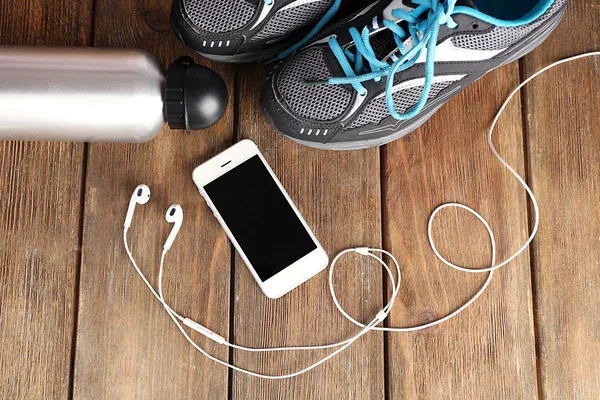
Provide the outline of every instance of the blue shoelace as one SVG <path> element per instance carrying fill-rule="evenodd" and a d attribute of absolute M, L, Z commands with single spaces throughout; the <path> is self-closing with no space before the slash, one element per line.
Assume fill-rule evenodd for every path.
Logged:
<path fill-rule="evenodd" d="M 349 31 L 355 43 L 355 53 L 342 49 L 334 36 L 328 42 L 330 47 L 346 76 L 333 78 L 323 82 L 306 82 L 311 85 L 327 84 L 334 85 L 351 85 L 362 97 L 368 93 L 361 83 L 372 80 L 379 81 L 386 75 L 386 103 L 391 115 L 397 120 L 407 120 L 413 118 L 420 113 L 428 101 L 433 83 L 435 71 L 435 53 L 441 24 L 452 29 L 458 27 L 451 15 L 458 14 L 466 14 L 493 25 L 501 27 L 516 27 L 532 22 L 548 10 L 555 0 L 542 0 L 526 15 L 516 20 L 508 21 L 497 19 L 470 7 L 456 5 L 457 0 L 447 0 L 443 2 L 436 0 L 412 0 L 418 7 L 410 11 L 396 9 L 392 11 L 392 16 L 398 19 L 397 21 L 384 20 L 382 24 L 391 31 L 401 57 L 391 56 L 392 63 L 378 60 L 370 43 L 370 31 L 366 26 L 361 33 L 353 26 Z M 417 103 L 404 114 L 397 113 L 393 99 L 394 75 L 413 66 L 421 56 L 423 51 L 427 51 L 425 65 L 425 83 L 420 97 Z M 310 33 L 300 42 L 280 55 L 279 59 L 286 57 L 305 44 L 311 39 L 333 18 L 342 0 L 336 0 L 332 7 Z M 399 21 L 407 21 L 408 31 L 399 26 Z M 412 47 L 407 48 L 403 42 L 412 37 Z"/>
<path fill-rule="evenodd" d="M 451 29 L 457 28 L 457 24 L 452 18 L 457 0 L 448 0 L 441 4 L 438 0 L 413 0 L 418 7 L 410 11 L 402 9 L 396 9 L 392 11 L 392 16 L 408 23 L 408 32 L 397 23 L 389 20 L 383 20 L 383 25 L 391 31 L 401 57 L 392 59 L 392 64 L 378 60 L 370 43 L 370 30 L 366 26 L 362 31 L 362 35 L 355 27 L 348 29 L 356 46 L 355 55 L 349 50 L 344 51 L 334 36 L 328 41 L 332 51 L 347 77 L 330 79 L 327 84 L 351 84 L 360 96 L 365 96 L 368 92 L 361 83 L 370 80 L 380 81 L 383 76 L 387 76 L 386 89 L 386 103 L 391 114 L 395 119 L 404 120 L 413 118 L 422 110 L 428 100 L 434 77 L 435 52 L 440 26 L 445 24 Z M 421 95 L 416 105 L 411 108 L 407 113 L 401 114 L 397 112 L 393 99 L 394 75 L 413 66 L 420 57 L 423 51 L 427 50 L 425 69 L 425 84 Z M 407 48 L 403 42 L 412 37 L 412 48 Z M 369 73 L 363 59 L 369 64 Z M 354 62 L 354 69 L 349 63 Z"/>

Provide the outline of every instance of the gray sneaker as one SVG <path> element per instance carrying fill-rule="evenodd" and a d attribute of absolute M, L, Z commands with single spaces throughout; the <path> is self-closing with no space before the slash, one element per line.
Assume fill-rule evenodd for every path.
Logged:
<path fill-rule="evenodd" d="M 490 71 L 525 55 L 544 41 L 560 22 L 568 0 L 514 0 L 503 2 L 484 0 L 413 0 L 390 0 L 373 3 L 343 25 L 324 32 L 317 39 L 277 66 L 268 77 L 263 88 L 261 106 L 268 120 L 282 134 L 302 144 L 323 149 L 348 150 L 380 146 L 407 135 L 428 120 L 441 106 L 466 87 Z"/>
<path fill-rule="evenodd" d="M 174 0 L 171 12 L 171 25 L 178 38 L 193 51 L 207 58 L 224 62 L 237 62 L 264 61 L 274 58 L 298 42 L 303 43 L 322 29 L 337 12 L 340 5 L 340 0 Z"/>

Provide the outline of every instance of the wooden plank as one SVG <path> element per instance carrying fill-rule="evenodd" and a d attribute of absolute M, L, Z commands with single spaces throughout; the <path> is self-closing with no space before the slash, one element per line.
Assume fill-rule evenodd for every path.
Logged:
<path fill-rule="evenodd" d="M 500 260 L 504 260 L 520 247 L 527 237 L 527 206 L 524 192 L 513 177 L 497 162 L 487 145 L 487 131 L 493 116 L 509 92 L 519 81 L 519 66 L 514 63 L 489 74 L 447 104 L 422 128 L 403 140 L 397 141 L 384 150 L 384 190 L 385 196 L 384 243 L 398 257 L 403 269 L 402 288 L 388 323 L 395 327 L 415 326 L 441 318 L 465 303 L 480 287 L 487 276 L 459 273 L 437 261 L 427 239 L 427 222 L 433 209 L 446 202 L 459 202 L 473 207 L 489 222 L 496 236 Z M 388 398 L 484 398 L 537 398 L 536 371 L 529 257 L 525 254 L 495 275 L 487 292 L 464 313 L 440 326 L 414 333 L 392 333 L 388 335 L 389 363 Z M 489 266 L 491 254 L 488 238 L 483 226 L 465 211 L 445 210 L 434 227 L 434 234 L 441 252 L 456 263 L 475 268 Z M 502 155 L 519 171 L 524 170 L 522 123 L 519 100 L 515 100 L 504 114 L 495 140 Z"/>
<path fill-rule="evenodd" d="M 80 229 L 83 144 L 58 143 L 0 142 L 0 251 L 0 368 L 0 398 L 64 398 L 68 396 L 76 296 L 75 290 L 80 257 Z M 84 45 L 88 43 L 91 23 L 91 0 L 86 0 L 74 3 L 64 0 L 46 1 L 29 0 L 16 2 L 0 2 L 0 43 L 8 45 Z"/>
<path fill-rule="evenodd" d="M 375 149 L 361 152 L 327 152 L 304 147 L 280 136 L 268 125 L 259 108 L 259 95 L 268 67 L 245 66 L 240 70 L 239 137 L 254 139 L 304 217 L 332 258 L 339 251 L 351 246 L 379 246 L 381 241 L 380 206 L 379 152 Z M 324 344 L 342 340 L 357 332 L 357 328 L 346 321 L 334 307 L 327 285 L 327 272 L 322 273 L 279 300 L 269 300 L 262 294 L 241 259 L 236 256 L 234 299 L 234 341 L 244 345 L 265 347 L 284 345 Z M 240 373 L 232 373 L 232 397 L 238 399 L 288 398 L 341 399 L 374 399 L 384 397 L 384 358 L 383 335 L 372 332 L 336 358 L 304 375 L 283 381 L 259 380 Z M 360 320 L 369 320 L 380 308 L 383 295 L 381 267 L 356 256 L 349 256 L 340 263 L 336 279 L 341 300 L 350 313 Z M 328 351 L 288 354 L 251 354 L 236 351 L 232 359 L 239 367 L 270 374 L 281 374 L 298 370 L 326 355 Z"/>
<path fill-rule="evenodd" d="M 123 220 L 132 191 L 140 183 L 146 183 L 152 189 L 152 199 L 147 205 L 137 207 L 129 237 L 134 254 L 151 282 L 156 285 L 160 253 L 171 227 L 163 217 L 170 204 L 179 203 L 184 209 L 185 219 L 178 237 L 167 258 L 165 284 L 166 298 L 181 313 L 207 325 L 224 336 L 228 334 L 231 252 L 227 239 L 198 193 L 191 178 L 193 168 L 231 144 L 233 131 L 232 105 L 224 118 L 213 128 L 187 136 L 181 131 L 164 130 L 153 142 L 139 145 L 90 144 L 86 200 L 74 394 L 76 398 L 107 399 L 130 398 L 223 398 L 227 396 L 227 371 L 215 367 L 188 343 L 137 275 L 126 256 L 122 241 Z M 154 0 L 141 2 L 111 0 L 96 3 L 95 46 L 142 47 L 157 56 L 165 65 L 182 55 L 189 54 L 169 30 L 169 1 Z M 200 61 L 220 72 L 233 91 L 233 68 Z M 211 343 L 205 347 L 214 355 L 227 360 L 228 350 Z M 199 335 L 192 335 L 202 347 L 207 342 Z"/>
<path fill-rule="evenodd" d="M 535 301 L 541 393 L 545 399 L 561 398 L 586 399 L 600 398 L 600 332 L 600 275 L 597 270 L 600 257 L 600 227 L 598 223 L 598 205 L 600 201 L 600 131 L 598 121 L 600 98 L 598 82 L 600 63 L 596 57 L 560 67 L 540 77 L 527 88 L 527 143 L 529 151 L 530 173 L 534 192 L 540 201 L 541 215 L 541 229 L 533 248 Z M 549 40 L 524 60 L 524 75 L 528 76 L 552 62 L 582 52 L 597 50 L 600 40 L 597 23 L 600 18 L 600 8 L 595 0 L 570 1 L 563 21 Z"/>

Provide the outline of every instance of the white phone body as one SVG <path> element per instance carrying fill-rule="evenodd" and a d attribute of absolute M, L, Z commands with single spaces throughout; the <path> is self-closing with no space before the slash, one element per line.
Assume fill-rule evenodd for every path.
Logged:
<path fill-rule="evenodd" d="M 302 217 L 285 190 L 255 144 L 249 140 L 243 140 L 196 168 L 193 173 L 193 179 L 201 194 L 252 274 L 264 294 L 271 299 L 278 299 L 300 285 L 326 268 L 329 261 L 326 253 Z M 212 191 L 210 184 L 239 167 L 234 174 L 247 167 L 244 163 L 248 161 L 258 166 L 255 156 L 259 158 L 272 179 L 313 242 L 315 248 L 289 265 L 283 265 L 275 269 L 280 271 L 264 280 L 260 278 L 261 265 L 253 265 L 246 252 L 230 228 L 228 223 L 219 210 L 219 205 L 215 205 L 208 192 L 207 187 Z M 262 252 L 258 245 L 247 251 L 256 255 L 257 251 Z M 278 202 L 277 206 L 283 206 L 280 196 L 274 196 Z M 301 242 L 307 245 L 307 236 L 302 235 Z M 265 252 L 269 252 L 269 243 L 264 243 Z M 294 221 L 293 225 L 298 233 L 299 225 Z M 244 193 L 235 193 L 238 198 L 243 197 Z M 265 171 L 260 171 L 262 178 L 266 176 Z M 213 194 L 214 198 L 223 198 L 220 192 L 218 197 Z M 252 212 L 252 210 L 240 210 L 244 213 Z M 248 226 L 250 231 L 256 227 Z M 277 229 L 286 229 L 283 225 Z M 288 208 L 286 215 L 291 215 Z M 260 212 L 267 213 L 266 208 Z M 269 182 L 271 193 L 273 188 Z M 269 221 L 266 226 L 275 221 Z M 266 188 L 263 192 L 270 192 Z M 223 203 L 222 199 L 216 201 Z M 239 221 L 228 221 L 231 223 Z"/>

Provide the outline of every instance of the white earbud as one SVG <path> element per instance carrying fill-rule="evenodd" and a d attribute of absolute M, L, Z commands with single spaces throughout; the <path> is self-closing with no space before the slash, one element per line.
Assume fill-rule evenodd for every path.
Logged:
<path fill-rule="evenodd" d="M 146 185 L 142 184 L 137 187 L 132 195 L 129 205 L 124 226 L 126 230 L 131 226 L 133 216 L 136 204 L 145 204 L 149 201 L 151 194 L 149 187 Z"/>
<path fill-rule="evenodd" d="M 177 235 L 182 224 L 183 218 L 183 212 L 181 206 L 174 204 L 167 210 L 166 217 L 167 222 L 175 224 L 165 243 L 164 248 L 166 250 L 170 249 Z"/>

